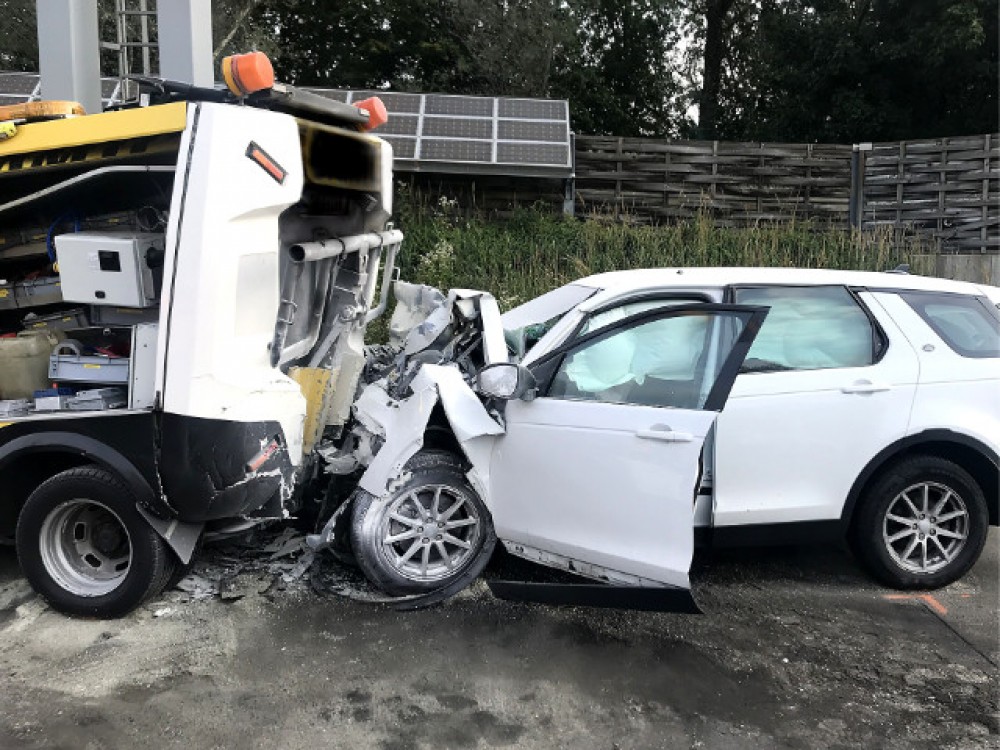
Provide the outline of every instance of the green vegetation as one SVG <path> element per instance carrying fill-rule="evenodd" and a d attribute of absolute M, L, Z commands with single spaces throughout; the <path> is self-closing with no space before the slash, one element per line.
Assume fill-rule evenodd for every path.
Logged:
<path fill-rule="evenodd" d="M 737 228 L 717 227 L 707 215 L 671 226 L 639 226 L 606 218 L 570 219 L 554 216 L 551 211 L 522 210 L 507 218 L 471 218 L 458 215 L 454 205 L 444 200 L 437 205 L 416 207 L 407 200 L 399 213 L 399 225 L 406 235 L 401 261 L 401 278 L 447 289 L 457 287 L 482 289 L 494 293 L 505 310 L 569 281 L 594 273 L 635 268 L 687 266 L 788 266 L 866 270 L 887 270 L 909 262 L 915 272 L 923 271 L 919 254 L 930 251 L 913 240 L 903 243 L 889 232 L 854 232 L 807 222 Z"/>

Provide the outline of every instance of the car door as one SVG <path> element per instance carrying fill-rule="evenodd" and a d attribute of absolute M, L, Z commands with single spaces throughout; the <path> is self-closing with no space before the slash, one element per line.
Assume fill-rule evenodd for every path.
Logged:
<path fill-rule="evenodd" d="M 781 538 L 774 535 L 803 533 L 803 528 L 782 532 L 781 524 L 796 522 L 839 522 L 844 504 L 857 477 L 880 451 L 906 435 L 920 367 L 913 347 L 870 293 L 835 285 L 799 286 L 758 285 L 733 288 L 731 296 L 738 303 L 769 305 L 770 313 L 737 378 L 726 411 L 717 423 L 714 460 L 714 540 L 719 543 Z M 754 536 L 763 530 L 741 526 L 768 527 L 766 536 Z"/>
<path fill-rule="evenodd" d="M 701 471 L 701 454 L 706 436 L 725 401 L 741 364 L 767 312 L 765 307 L 710 304 L 698 304 L 649 310 L 617 321 L 579 337 L 531 365 L 539 384 L 539 396 L 531 401 L 510 401 L 505 414 L 506 433 L 494 450 L 490 472 L 491 510 L 497 535 L 512 553 L 614 583 L 689 588 L 688 574 L 693 548 L 693 502 Z"/>

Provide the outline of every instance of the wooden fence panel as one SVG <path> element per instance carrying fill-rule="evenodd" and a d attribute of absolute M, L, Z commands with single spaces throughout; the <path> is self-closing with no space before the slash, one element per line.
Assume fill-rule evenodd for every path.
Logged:
<path fill-rule="evenodd" d="M 863 227 L 891 226 L 898 229 L 925 232 L 934 238 L 938 251 L 945 253 L 997 253 L 1000 248 L 1000 134 L 874 144 L 870 150 L 861 150 L 864 160 L 864 191 L 861 217 Z"/>
<path fill-rule="evenodd" d="M 850 198 L 851 147 L 838 145 L 681 141 L 632 138 L 576 136 L 576 191 L 578 212 L 612 213 L 635 221 L 649 223 L 691 217 L 704 210 L 720 223 L 734 225 L 814 219 L 846 227 Z"/>

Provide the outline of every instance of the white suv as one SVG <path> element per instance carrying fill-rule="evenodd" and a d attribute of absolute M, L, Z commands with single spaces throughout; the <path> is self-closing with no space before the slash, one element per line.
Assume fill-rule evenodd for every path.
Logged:
<path fill-rule="evenodd" d="M 386 443 L 362 480 L 352 539 L 361 566 L 380 586 L 399 593 L 426 591 L 454 580 L 490 550 L 494 533 L 511 553 L 620 585 L 686 587 L 693 535 L 716 545 L 812 541 L 847 536 L 859 557 L 879 580 L 898 588 L 940 587 L 964 575 L 980 555 L 990 524 L 997 524 L 1000 435 L 1000 315 L 986 287 L 904 274 L 749 268 L 631 270 L 598 275 L 562 287 L 505 314 L 501 322 L 513 357 L 485 356 L 474 401 L 463 362 L 424 363 L 406 394 L 379 385 L 355 407 L 361 420 Z M 444 487 L 462 502 L 462 524 L 440 541 L 427 523 Z M 421 433 L 455 455 L 419 458 L 400 482 L 399 471 L 421 445 Z M 495 349 L 497 333 L 486 295 L 479 299 L 484 350 Z"/>

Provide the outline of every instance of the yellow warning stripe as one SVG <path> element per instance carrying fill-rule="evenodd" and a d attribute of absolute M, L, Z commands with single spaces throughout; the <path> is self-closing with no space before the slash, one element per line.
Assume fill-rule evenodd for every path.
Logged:
<path fill-rule="evenodd" d="M 16 136 L 0 142 L 0 157 L 46 150 L 64 149 L 93 144 L 132 139 L 183 131 L 186 125 L 187 104 L 182 102 L 166 104 L 44 122 L 30 123 L 19 127 Z"/>

